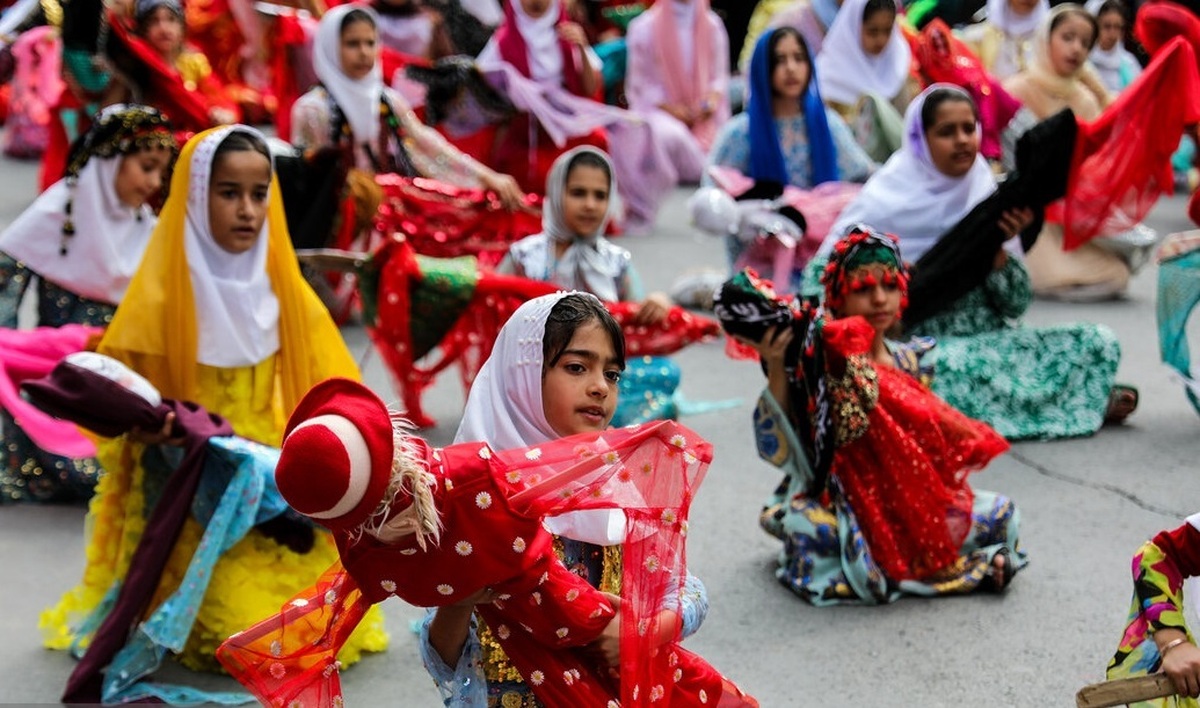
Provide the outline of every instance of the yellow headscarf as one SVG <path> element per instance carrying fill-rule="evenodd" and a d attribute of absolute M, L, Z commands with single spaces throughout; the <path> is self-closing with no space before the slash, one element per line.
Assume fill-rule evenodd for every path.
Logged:
<path fill-rule="evenodd" d="M 171 190 L 142 261 L 113 320 L 100 343 L 98 351 L 123 362 L 150 380 L 168 398 L 196 401 L 198 332 L 195 301 L 185 247 L 185 230 L 193 155 L 200 144 L 232 129 L 228 126 L 197 133 L 183 148 L 172 179 Z M 327 378 L 337 376 L 359 379 L 359 371 L 339 332 L 322 303 L 302 277 L 289 236 L 277 178 L 273 175 L 268 197 L 266 270 L 279 305 L 279 345 L 277 370 L 284 414 L 289 414 L 309 388 Z M 234 126 L 233 130 L 262 134 L 244 126 Z M 208 185 L 194 185 L 198 189 L 208 189 Z"/>

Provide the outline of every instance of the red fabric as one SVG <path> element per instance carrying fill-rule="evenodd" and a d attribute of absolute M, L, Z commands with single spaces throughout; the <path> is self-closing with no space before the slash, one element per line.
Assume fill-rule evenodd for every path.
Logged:
<path fill-rule="evenodd" d="M 204 95 L 196 91 L 188 91 L 184 86 L 177 72 L 166 64 L 156 52 L 127 29 L 121 19 L 110 10 L 108 18 L 112 38 L 123 44 L 136 60 L 144 64 L 148 71 L 149 86 L 143 87 L 148 95 L 154 98 L 150 103 L 168 116 L 174 128 L 194 132 L 200 132 L 212 126 Z"/>
<path fill-rule="evenodd" d="M 1168 560 L 1176 566 L 1182 578 L 1200 576 L 1200 532 L 1190 523 L 1186 523 L 1172 530 L 1164 530 L 1154 537 L 1153 543 L 1161 549 Z"/>
<path fill-rule="evenodd" d="M 869 548 L 883 572 L 893 580 L 931 578 L 958 560 L 960 547 L 972 526 L 973 494 L 965 478 L 1008 449 L 1008 443 L 988 425 L 964 416 L 921 385 L 909 375 L 892 366 L 874 366 L 878 379 L 878 400 L 869 412 L 866 433 L 836 450 L 830 474 L 839 481 L 848 504 L 854 509 Z M 868 354 L 875 332 L 861 316 L 829 321 L 823 329 L 824 345 L 832 359 Z"/>
<path fill-rule="evenodd" d="M 39 192 L 44 191 L 62 178 L 65 171 L 70 145 L 63 120 L 63 112 L 76 111 L 80 117 L 79 129 L 84 132 L 90 125 L 90 119 L 84 119 L 79 101 L 69 92 L 64 92 L 56 109 L 52 111 L 49 126 L 49 137 L 46 150 L 43 154 L 39 177 Z"/>
<path fill-rule="evenodd" d="M 1200 122 L 1200 76 L 1193 47 L 1181 36 L 1168 42 L 1156 55 L 1144 72 L 1092 124 L 1081 123 L 1063 208 L 1064 249 L 1070 250 L 1097 236 L 1111 235 L 1130 229 L 1144 219 L 1160 196 L 1173 190 L 1173 175 L 1170 161 L 1185 127 Z"/>
<path fill-rule="evenodd" d="M 431 489 L 443 529 L 440 541 L 422 548 L 412 534 L 386 546 L 370 535 L 336 534 L 344 572 L 333 569 L 314 590 L 276 616 L 227 640 L 218 651 L 218 659 L 266 705 L 287 705 L 298 699 L 305 705 L 333 705 L 341 701 L 334 656 L 367 605 L 395 595 L 415 605 L 442 606 L 458 602 L 486 586 L 500 593 L 499 601 L 479 609 L 539 700 L 547 706 L 606 705 L 644 706 L 757 705 L 701 659 L 672 643 L 653 648 L 653 623 L 667 594 L 681 592 L 685 573 L 684 539 L 690 503 L 711 459 L 711 445 L 687 429 L 673 422 L 658 422 L 635 428 L 563 438 L 534 448 L 496 452 L 477 442 L 434 450 L 413 438 L 403 454 L 425 463 L 434 479 Z M 551 537 L 541 524 L 542 517 L 574 510 L 624 508 L 627 518 L 622 587 L 622 661 L 619 683 L 582 648 L 597 637 L 615 614 L 606 596 L 569 571 L 553 554 Z"/>
<path fill-rule="evenodd" d="M 676 305 L 671 307 L 666 317 L 660 323 L 650 326 L 637 324 L 634 319 L 642 303 L 630 302 L 605 303 L 606 307 L 621 327 L 625 335 L 626 352 L 627 356 L 668 355 L 696 342 L 711 340 L 720 334 L 720 326 L 717 320 L 694 314 Z"/>
<path fill-rule="evenodd" d="M 525 77 L 531 78 L 527 45 L 516 24 L 515 9 L 512 2 L 504 2 L 505 19 L 495 32 L 499 48 L 499 53 L 503 60 L 514 67 Z M 582 52 L 564 39 L 560 39 L 559 44 L 563 59 L 563 86 L 575 95 L 583 95 L 580 61 L 586 61 L 586 57 L 582 56 Z M 564 3 L 560 3 L 560 12 L 559 23 L 570 21 Z"/>
<path fill-rule="evenodd" d="M 1194 191 L 1188 201 L 1187 210 L 1188 216 L 1195 224 L 1200 225 L 1200 190 Z"/>
<path fill-rule="evenodd" d="M 962 41 L 955 37 L 943 20 L 934 18 L 918 35 L 909 36 L 913 54 L 927 85 L 940 82 L 957 85 L 970 93 L 978 108 L 982 130 L 980 153 L 990 159 L 999 159 L 1002 151 L 1001 134 L 1021 106 L 1020 102 L 1005 91 L 998 80 L 988 74 L 978 57 Z"/>
<path fill-rule="evenodd" d="M 500 173 L 512 175 L 525 192 L 541 195 L 545 193 L 547 177 L 554 162 L 566 151 L 586 145 L 608 152 L 607 132 L 600 127 L 586 135 L 570 138 L 560 147 L 555 144 L 549 135 L 529 113 L 519 113 L 510 120 L 501 132 L 500 142 L 494 146 L 492 157 L 485 162 Z"/>
<path fill-rule="evenodd" d="M 1137 13 L 1135 24 L 1134 34 L 1150 54 L 1154 55 L 1176 36 L 1183 36 L 1200 56 L 1200 19 L 1184 6 L 1167 0 L 1161 0 L 1143 4 Z"/>
<path fill-rule="evenodd" d="M 278 136 L 285 141 L 290 141 L 291 117 L 292 106 L 303 92 L 304 88 L 298 85 L 295 72 L 292 67 L 306 40 L 305 32 L 298 18 L 291 14 L 282 14 L 275 18 L 274 41 L 270 43 L 271 51 L 269 62 L 271 70 L 272 89 L 277 99 L 275 122 Z"/>

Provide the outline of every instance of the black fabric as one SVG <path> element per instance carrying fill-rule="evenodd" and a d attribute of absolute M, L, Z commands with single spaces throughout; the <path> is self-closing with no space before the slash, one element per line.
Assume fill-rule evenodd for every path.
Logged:
<path fill-rule="evenodd" d="M 951 229 L 911 267 L 908 306 L 903 315 L 904 327 L 909 329 L 947 309 L 974 288 L 981 286 L 992 270 L 997 252 L 1008 238 L 997 224 L 1003 212 L 1013 208 L 1029 207 L 1035 212 L 1035 222 L 1020 235 L 1024 250 L 1031 248 L 1042 228 L 1044 207 L 1065 195 L 1078 130 L 1074 114 L 1068 108 L 1029 129 L 1016 143 L 1016 168 L 992 195 L 977 205 Z"/>
<path fill-rule="evenodd" d="M 306 156 L 298 152 L 273 155 L 289 232 L 293 245 L 298 250 L 328 247 L 338 212 L 341 193 L 346 177 L 346 168 L 336 147 L 326 147 Z"/>
<path fill-rule="evenodd" d="M 406 76 L 410 79 L 423 84 L 427 87 L 425 111 L 426 124 L 436 125 L 460 111 L 472 112 L 471 122 L 499 123 L 515 115 L 516 111 L 510 102 L 487 83 L 469 56 L 456 56 L 438 60 L 430 67 L 411 64 L 405 67 Z"/>

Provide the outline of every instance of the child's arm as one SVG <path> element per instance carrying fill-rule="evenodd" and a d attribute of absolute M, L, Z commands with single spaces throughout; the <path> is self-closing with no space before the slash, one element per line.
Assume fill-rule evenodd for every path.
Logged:
<path fill-rule="evenodd" d="M 487 692 L 486 679 L 482 672 L 482 651 L 473 617 L 474 601 L 483 593 L 490 591 L 484 590 L 459 604 L 430 610 L 421 626 L 418 647 L 424 666 L 434 680 L 445 705 L 466 708 L 485 708 L 487 704 Z"/>
<path fill-rule="evenodd" d="M 1182 583 L 1185 578 L 1200 576 L 1200 532 L 1195 525 L 1200 525 L 1200 515 L 1193 515 L 1186 523 L 1175 529 L 1159 533 L 1151 542 L 1161 551 L 1160 575 L 1148 572 L 1145 561 L 1136 569 L 1135 586 L 1138 597 L 1149 597 L 1164 590 L 1155 581 L 1156 577 L 1167 581 L 1167 592 L 1164 599 L 1167 607 L 1148 619 L 1150 630 L 1162 661 L 1162 669 L 1172 680 L 1180 694 L 1191 697 L 1200 696 L 1200 650 L 1190 639 L 1182 615 Z M 1146 609 L 1152 612 L 1153 605 Z"/>

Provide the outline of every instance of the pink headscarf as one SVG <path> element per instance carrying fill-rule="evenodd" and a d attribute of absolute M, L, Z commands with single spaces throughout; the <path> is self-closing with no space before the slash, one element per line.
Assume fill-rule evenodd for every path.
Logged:
<path fill-rule="evenodd" d="M 676 23 L 676 7 L 679 3 L 674 0 L 659 0 L 647 11 L 654 14 L 654 33 L 657 39 L 657 53 L 659 65 L 663 70 L 668 97 L 672 103 L 694 108 L 699 106 L 705 95 L 711 79 L 708 58 L 711 54 L 714 41 L 708 19 L 710 0 L 691 0 L 692 17 L 692 61 L 685 66 Z"/>

